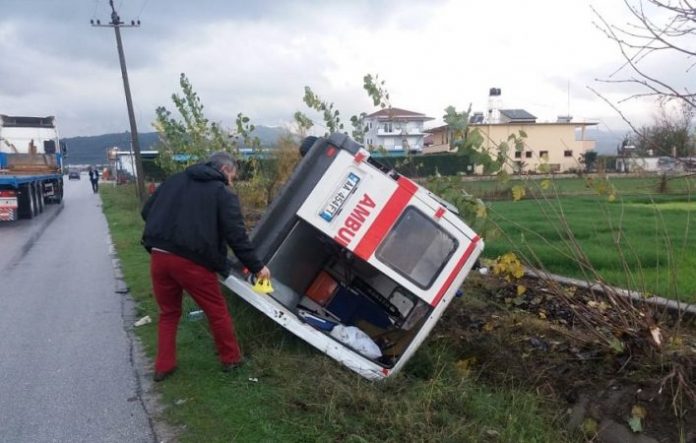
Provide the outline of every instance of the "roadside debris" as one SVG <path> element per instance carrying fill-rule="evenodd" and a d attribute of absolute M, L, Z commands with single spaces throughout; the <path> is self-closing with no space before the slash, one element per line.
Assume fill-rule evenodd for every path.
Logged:
<path fill-rule="evenodd" d="M 187 315 L 187 319 L 190 321 L 197 321 L 203 319 L 205 315 L 203 311 L 201 310 L 193 310 L 195 311 L 190 311 Z"/>
<path fill-rule="evenodd" d="M 149 315 L 146 315 L 135 322 L 134 325 L 135 327 L 139 327 L 153 322 Z"/>
<path fill-rule="evenodd" d="M 619 327 L 627 312 L 588 288 L 577 287 L 572 291 L 572 305 L 562 303 L 562 296 L 571 297 L 570 289 L 539 279 L 508 282 L 489 276 L 475 275 L 465 282 L 464 292 L 470 294 L 448 310 L 432 334 L 439 344 L 453 354 L 458 372 L 494 386 L 524 384 L 553 400 L 549 404 L 567 408 L 567 429 L 582 432 L 587 440 L 614 443 L 653 443 L 668 441 L 696 442 L 696 390 L 693 382 L 696 378 L 696 335 L 693 320 L 670 315 L 670 311 L 645 313 L 642 328 L 631 324 Z M 616 341 L 609 343 L 598 338 L 597 331 L 612 333 Z M 521 284 L 528 288 L 523 295 L 517 295 L 517 287 Z M 475 359 L 469 366 L 459 362 Z"/>

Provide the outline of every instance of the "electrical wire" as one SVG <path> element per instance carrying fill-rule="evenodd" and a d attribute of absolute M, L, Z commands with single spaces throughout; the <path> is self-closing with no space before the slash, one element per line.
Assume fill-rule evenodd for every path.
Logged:
<path fill-rule="evenodd" d="M 149 1 L 150 0 L 145 0 L 139 12 L 136 16 L 137 19 L 139 20 L 143 11 L 147 5 Z"/>
<path fill-rule="evenodd" d="M 103 4 L 103 0 L 94 0 L 95 6 L 93 15 L 92 19 L 97 19 L 101 13 L 102 13 L 105 5 Z M 108 16 L 110 13 L 110 11 L 106 10 L 105 10 Z"/>

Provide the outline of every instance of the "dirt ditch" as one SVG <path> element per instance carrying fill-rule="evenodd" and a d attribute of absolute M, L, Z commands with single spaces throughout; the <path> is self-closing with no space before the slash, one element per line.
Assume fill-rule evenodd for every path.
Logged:
<path fill-rule="evenodd" d="M 558 297 L 546 282 L 529 277 L 510 284 L 499 278 L 472 273 L 465 286 L 465 292 L 477 295 L 453 302 L 434 332 L 435 339 L 446 341 L 461 362 L 466 362 L 484 383 L 534 389 L 552 404 L 558 406 L 568 429 L 586 437 L 587 441 L 616 442 L 677 442 L 696 443 L 696 393 L 692 391 L 696 377 L 696 325 L 693 320 L 679 320 L 665 312 L 646 311 L 652 318 L 645 322 L 659 328 L 662 335 L 661 346 L 656 346 L 649 331 L 612 329 L 609 335 L 617 337 L 618 346 L 601 341 L 593 328 L 608 328 L 618 324 L 624 313 L 610 303 L 604 303 L 586 289 L 572 287 L 572 304 Z M 578 318 L 586 309 L 597 309 L 599 313 L 594 321 Z M 518 285 L 525 287 L 524 294 L 519 294 Z"/>

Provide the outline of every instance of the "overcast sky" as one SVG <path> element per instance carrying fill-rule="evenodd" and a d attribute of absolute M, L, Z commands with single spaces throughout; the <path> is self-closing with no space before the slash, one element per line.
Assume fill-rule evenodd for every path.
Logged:
<path fill-rule="evenodd" d="M 591 85 L 615 102 L 632 91 L 594 81 L 606 77 L 624 64 L 619 51 L 593 24 L 595 18 L 587 0 L 496 0 L 479 2 L 459 0 L 276 0 L 239 1 L 235 0 L 113 0 L 123 21 L 141 20 L 141 28 L 123 28 L 122 33 L 139 132 L 152 131 L 155 107 L 163 105 L 172 110 L 171 94 L 178 91 L 179 73 L 186 73 L 204 103 L 209 118 L 231 128 L 239 111 L 251 117 L 253 123 L 273 126 L 290 124 L 294 111 L 301 110 L 320 121 L 301 101 L 305 84 L 347 115 L 375 110 L 362 87 L 362 75 L 373 72 L 385 80 L 393 106 L 424 113 L 440 121 L 446 105 L 485 111 L 489 87 L 501 88 L 504 108 L 523 108 L 546 122 L 569 112 L 578 120 L 600 121 L 600 128 L 624 133 L 625 127 L 615 111 L 586 88 Z M 90 27 L 90 19 L 109 21 L 108 0 L 0 0 L 0 113 L 14 115 L 56 115 L 63 137 L 127 131 L 128 121 L 113 29 Z M 594 6 L 612 23 L 625 24 L 628 15 L 622 1 L 594 1 Z M 633 101 L 621 105 L 630 118 L 639 123 L 651 121 L 654 104 Z M 654 68 L 668 76 L 669 63 Z"/>

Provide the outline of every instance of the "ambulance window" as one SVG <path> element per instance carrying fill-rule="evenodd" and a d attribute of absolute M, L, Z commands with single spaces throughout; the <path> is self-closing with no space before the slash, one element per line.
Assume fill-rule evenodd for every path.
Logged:
<path fill-rule="evenodd" d="M 413 207 L 408 207 L 376 251 L 376 257 L 381 261 L 423 289 L 429 288 L 437 277 L 458 246 L 457 240 L 443 230 L 431 219 Z"/>

